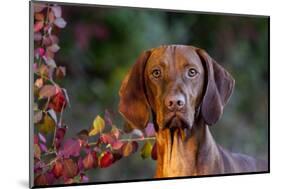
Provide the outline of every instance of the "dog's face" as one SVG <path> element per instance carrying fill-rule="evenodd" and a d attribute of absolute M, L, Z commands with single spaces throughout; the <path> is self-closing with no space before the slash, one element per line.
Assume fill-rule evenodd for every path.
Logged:
<path fill-rule="evenodd" d="M 211 125 L 217 122 L 223 113 L 223 109 L 229 98 L 234 88 L 234 81 L 231 75 L 211 58 L 205 51 L 192 46 L 174 45 L 168 45 L 146 51 L 139 57 L 134 65 L 123 81 L 119 93 L 120 99 L 119 110 L 129 125 L 134 128 L 144 129 L 149 121 L 150 113 L 152 114 L 152 118 L 158 129 L 173 128 L 183 128 L 192 129 L 195 119 L 202 118 L 206 124 Z"/>
<path fill-rule="evenodd" d="M 149 58 L 147 61 L 144 73 L 147 97 L 151 108 L 155 113 L 157 125 L 162 129 L 167 128 L 184 128 L 191 129 L 194 122 L 196 111 L 199 107 L 202 97 L 204 86 L 204 68 L 197 53 L 192 47 L 182 46 L 166 46 L 168 47 L 154 49 L 151 53 Z"/>

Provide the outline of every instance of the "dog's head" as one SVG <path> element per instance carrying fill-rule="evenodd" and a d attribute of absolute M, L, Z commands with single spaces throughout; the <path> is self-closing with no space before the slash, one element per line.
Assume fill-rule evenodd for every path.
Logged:
<path fill-rule="evenodd" d="M 194 123 L 197 118 L 203 118 L 206 124 L 211 125 L 215 124 L 219 119 L 223 113 L 223 109 L 232 93 L 234 86 L 234 80 L 230 74 L 218 64 L 203 50 L 191 46 L 175 45 L 169 45 L 145 51 L 138 59 L 123 81 L 119 93 L 120 97 L 119 110 L 129 125 L 133 128 L 145 129 L 151 113 L 155 125 L 157 125 L 157 129 L 171 128 L 175 127 L 191 129 Z"/>

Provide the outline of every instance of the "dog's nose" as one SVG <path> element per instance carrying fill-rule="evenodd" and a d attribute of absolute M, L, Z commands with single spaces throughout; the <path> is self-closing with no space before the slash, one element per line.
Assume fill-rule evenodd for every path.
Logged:
<path fill-rule="evenodd" d="M 185 99 L 183 95 L 173 95 L 166 97 L 165 102 L 165 106 L 171 111 L 181 110 L 184 107 L 185 103 Z"/>

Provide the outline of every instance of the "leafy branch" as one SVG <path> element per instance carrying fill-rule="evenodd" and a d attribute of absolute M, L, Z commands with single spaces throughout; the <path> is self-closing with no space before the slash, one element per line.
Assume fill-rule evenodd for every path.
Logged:
<path fill-rule="evenodd" d="M 62 10 L 60 6 L 53 4 L 46 4 L 34 3 L 34 67 L 34 104 L 33 108 L 34 112 L 34 127 L 35 132 L 34 139 L 34 170 L 35 178 L 34 182 L 36 186 L 51 185 L 55 183 L 61 183 L 68 184 L 72 183 L 89 182 L 87 171 L 91 169 L 104 168 L 109 167 L 123 157 L 127 157 L 135 153 L 138 149 L 139 144 L 137 142 L 144 142 L 140 155 L 144 158 L 152 157 L 152 159 L 156 159 L 156 145 L 150 143 L 155 139 L 153 125 L 149 123 L 144 133 L 136 129 L 129 133 L 126 133 L 113 124 L 112 115 L 106 110 L 103 117 L 98 114 L 94 119 L 91 127 L 80 131 L 77 135 L 71 138 L 64 138 L 68 128 L 63 120 L 63 116 L 64 110 L 70 106 L 67 90 L 57 84 L 57 80 L 63 79 L 66 75 L 66 68 L 62 66 L 57 66 L 55 59 L 55 53 L 59 52 L 58 38 L 55 33 L 66 26 L 66 22 L 62 17 Z M 90 143 L 89 140 L 96 140 Z"/>

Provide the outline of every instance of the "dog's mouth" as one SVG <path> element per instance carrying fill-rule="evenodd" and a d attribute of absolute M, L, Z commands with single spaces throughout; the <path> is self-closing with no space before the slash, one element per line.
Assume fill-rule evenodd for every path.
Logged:
<path fill-rule="evenodd" d="M 187 140 L 187 139 L 190 134 L 192 126 L 186 119 L 184 119 L 182 114 L 179 114 L 175 113 L 173 114 L 166 117 L 168 117 L 165 122 L 164 127 L 165 125 L 164 129 L 169 129 L 170 131 L 171 138 L 173 144 L 173 139 L 175 134 L 177 134 L 183 141 Z"/>
<path fill-rule="evenodd" d="M 191 125 L 185 118 L 184 120 L 184 116 L 180 113 L 172 113 L 174 114 L 169 114 L 166 119 L 164 123 L 164 127 L 167 128 L 171 129 L 175 128 L 174 129 L 178 128 L 185 129 L 191 129 Z"/>

